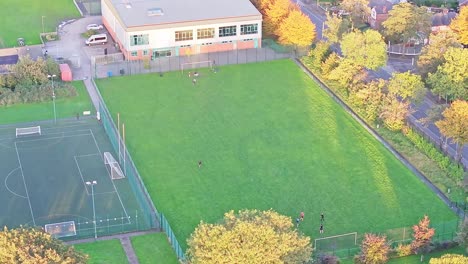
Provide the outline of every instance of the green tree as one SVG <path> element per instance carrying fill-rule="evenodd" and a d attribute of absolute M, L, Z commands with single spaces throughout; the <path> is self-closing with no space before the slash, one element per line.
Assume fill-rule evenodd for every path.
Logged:
<path fill-rule="evenodd" d="M 196 264 L 201 263 L 207 264 L 216 263 L 304 263 L 310 260 L 312 250 L 309 237 L 302 236 L 295 228 L 290 218 L 279 214 L 271 210 L 267 211 L 249 210 L 242 210 L 235 214 L 232 210 L 224 215 L 223 223 L 215 224 L 200 223 L 188 240 L 188 249 L 187 253 L 190 263 Z"/>
<path fill-rule="evenodd" d="M 435 233 L 435 229 L 434 228 L 430 228 L 430 220 L 429 218 L 426 214 L 423 219 L 422 218 L 418 224 L 413 226 L 413 238 L 414 238 L 411 244 L 413 251 L 414 252 L 416 253 L 420 252 L 424 252 L 429 245 Z"/>
<path fill-rule="evenodd" d="M 447 138 L 451 138 L 457 145 L 456 158 L 458 162 L 462 156 L 462 149 L 464 145 L 468 143 L 468 102 L 459 100 L 454 102 L 442 113 L 443 119 L 436 122 L 435 124 L 439 129 L 442 135 Z"/>
<path fill-rule="evenodd" d="M 388 94 L 384 98 L 380 114 L 378 115 L 383 122 L 386 127 L 394 131 L 398 131 L 402 129 L 410 110 L 409 105 L 410 103 L 406 101 L 402 101 L 398 100 L 395 96 Z"/>
<path fill-rule="evenodd" d="M 385 87 L 385 80 L 380 79 L 367 83 L 360 83 L 360 88 L 350 94 L 348 100 L 357 110 L 364 119 L 371 123 L 375 121 L 379 114 L 382 106 L 382 102 L 384 98 L 383 88 Z"/>
<path fill-rule="evenodd" d="M 315 65 L 321 65 L 327 58 L 330 54 L 331 52 L 329 43 L 324 41 L 320 41 L 316 43 L 314 48 L 310 50 L 308 55 L 312 58 L 312 63 Z"/>
<path fill-rule="evenodd" d="M 15 86 L 16 84 L 31 85 L 39 85 L 45 83 L 49 81 L 47 76 L 48 72 L 47 62 L 40 58 L 35 61 L 31 59 L 28 54 L 28 56 L 24 56 L 20 57 L 18 62 L 14 65 L 10 69 L 12 73 L 11 75 L 14 80 Z"/>
<path fill-rule="evenodd" d="M 426 92 L 424 84 L 420 76 L 407 71 L 402 73 L 393 73 L 392 77 L 388 83 L 388 89 L 389 93 L 399 97 L 403 99 L 410 99 L 417 100 L 422 98 Z"/>
<path fill-rule="evenodd" d="M 423 47 L 420 55 L 417 62 L 418 72 L 425 78 L 427 77 L 428 73 L 432 73 L 436 72 L 438 66 L 445 62 L 444 54 L 449 47 L 461 48 L 461 45 L 457 39 L 457 35 L 451 31 L 442 31 L 435 34 L 431 34 L 429 38 L 429 44 Z"/>
<path fill-rule="evenodd" d="M 454 19 L 452 21 L 450 25 L 450 28 L 454 31 L 455 31 L 458 36 L 459 41 L 464 45 L 468 45 L 468 6 L 463 6 L 460 11 L 459 15 Z"/>
<path fill-rule="evenodd" d="M 388 39 L 396 41 L 407 42 L 414 38 L 418 38 L 421 33 L 427 36 L 431 30 L 431 16 L 425 7 L 418 7 L 409 3 L 401 3 L 393 6 L 389 13 L 388 19 L 382 23 L 384 30 L 384 34 Z"/>
<path fill-rule="evenodd" d="M 329 80 L 337 81 L 342 87 L 347 88 L 349 84 L 350 85 L 357 83 L 359 81 L 354 77 L 359 74 L 362 69 L 361 68 L 356 66 L 353 61 L 349 59 L 345 59 L 341 58 L 338 63 L 338 66 L 331 70 L 327 76 L 325 77 Z"/>
<path fill-rule="evenodd" d="M 350 13 L 351 17 L 352 26 L 355 27 L 366 22 L 367 18 L 370 14 L 369 0 L 343 0 L 340 5 L 346 11 Z"/>
<path fill-rule="evenodd" d="M 438 258 L 431 258 L 429 262 L 429 264 L 464 264 L 468 263 L 468 257 L 462 255 L 454 254 L 446 254 Z"/>
<path fill-rule="evenodd" d="M 311 45 L 313 40 L 315 39 L 316 32 L 315 31 L 315 26 L 308 17 L 303 14 L 300 10 L 291 10 L 285 19 L 280 23 L 276 33 L 279 43 L 286 45 L 292 45 L 296 47 L 305 47 Z"/>
<path fill-rule="evenodd" d="M 386 263 L 388 260 L 388 256 L 390 248 L 386 240 L 386 236 L 380 236 L 372 234 L 365 234 L 364 238 L 361 245 L 361 252 L 355 260 L 359 263 L 368 264 L 377 264 Z"/>
<path fill-rule="evenodd" d="M 468 64 L 466 63 L 468 60 L 468 49 L 450 47 L 445 53 L 444 56 L 445 63 L 439 65 L 437 71 L 433 74 L 429 74 L 427 81 L 434 93 L 449 99 L 457 99 L 468 100 Z"/>
<path fill-rule="evenodd" d="M 347 32 L 350 28 L 349 21 L 338 16 L 334 14 L 330 15 L 331 14 L 327 14 L 327 19 L 325 23 L 326 23 L 327 27 L 323 32 L 323 36 L 327 39 L 329 43 L 333 44 L 338 43 L 341 41 L 343 34 Z"/>
<path fill-rule="evenodd" d="M 51 235 L 38 228 L 28 228 L 22 227 L 10 230 L 5 227 L 4 229 L 0 234 L 0 263 L 16 263 L 29 264 L 48 263 L 52 264 L 56 263 L 67 264 L 87 263 L 87 256 L 74 250 L 74 248 L 65 244 L 61 241 L 52 237 Z"/>
<path fill-rule="evenodd" d="M 379 68 L 385 65 L 387 60 L 386 45 L 381 36 L 377 31 L 373 30 L 368 30 L 364 32 L 354 31 L 343 36 L 341 43 L 341 47 L 343 54 L 346 59 L 352 60 L 357 67 L 363 67 L 374 70 Z"/>
<path fill-rule="evenodd" d="M 465 250 L 467 254 L 468 252 L 468 218 L 465 218 L 460 224 L 459 232 L 457 234 L 457 240 L 460 244 L 465 246 Z"/>
<path fill-rule="evenodd" d="M 322 62 L 321 72 L 323 73 L 326 78 L 334 68 L 335 69 L 339 64 L 340 58 L 337 53 L 333 52 L 326 58 L 324 62 Z"/>

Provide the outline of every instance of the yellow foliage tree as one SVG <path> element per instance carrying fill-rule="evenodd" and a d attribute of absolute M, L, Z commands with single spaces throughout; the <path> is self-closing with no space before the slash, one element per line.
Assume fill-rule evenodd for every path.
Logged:
<path fill-rule="evenodd" d="M 188 249 L 187 253 L 190 263 L 196 264 L 201 263 L 205 264 L 240 263 L 304 263 L 310 260 L 312 250 L 309 237 L 305 237 L 298 233 L 289 217 L 281 215 L 271 210 L 266 211 L 250 210 L 242 210 L 235 214 L 233 210 L 225 214 L 222 224 L 214 224 L 200 223 L 188 240 Z"/>
<path fill-rule="evenodd" d="M 451 106 L 442 113 L 443 119 L 436 122 L 436 126 L 438 127 L 440 131 L 445 137 L 450 138 L 457 144 L 457 149 L 456 154 L 457 160 L 461 160 L 462 150 L 463 146 L 468 143 L 468 102 L 466 101 L 458 100 L 453 102 Z"/>
<path fill-rule="evenodd" d="M 460 42 L 465 45 L 468 45 L 468 6 L 463 6 L 460 11 L 459 15 L 454 19 L 452 21 L 450 25 L 450 28 L 457 33 Z"/>
<path fill-rule="evenodd" d="M 86 263 L 87 259 L 87 256 L 81 253 L 75 251 L 73 247 L 66 245 L 59 240 L 54 238 L 49 234 L 40 229 L 34 228 L 28 228 L 22 227 L 10 230 L 5 227 L 4 229 L 0 234 L 0 263 L 11 263 L 34 264 L 52 264 L 56 263 L 67 264 L 77 264 Z"/>
<path fill-rule="evenodd" d="M 291 45 L 303 47 L 310 45 L 315 38 L 316 34 L 315 30 L 315 26 L 308 17 L 304 15 L 301 11 L 297 10 L 292 10 L 289 14 L 282 22 L 279 26 L 277 31 L 278 39 L 279 43 L 286 45 Z"/>
<path fill-rule="evenodd" d="M 462 255 L 454 254 L 446 254 L 439 258 L 432 258 L 430 259 L 429 264 L 448 264 L 446 263 L 455 264 L 464 264 L 468 263 L 468 257 Z"/>

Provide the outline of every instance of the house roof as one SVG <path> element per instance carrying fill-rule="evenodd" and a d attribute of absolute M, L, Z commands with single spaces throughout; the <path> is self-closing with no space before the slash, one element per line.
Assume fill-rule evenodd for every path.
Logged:
<path fill-rule="evenodd" d="M 391 2 L 387 0 L 372 0 L 368 3 L 371 8 L 375 8 L 377 14 L 384 14 L 388 13 L 389 10 L 391 10 L 394 4 Z"/>
<path fill-rule="evenodd" d="M 111 3 L 123 23 L 128 27 L 135 27 L 149 25 L 155 25 L 196 21 L 248 16 L 258 16 L 261 20 L 261 14 L 253 5 L 249 0 L 106 0 Z"/>
<path fill-rule="evenodd" d="M 435 13 L 432 17 L 432 25 L 433 27 L 438 26 L 448 26 L 451 22 L 456 16 L 457 14 L 454 12 L 444 12 L 442 13 Z"/>

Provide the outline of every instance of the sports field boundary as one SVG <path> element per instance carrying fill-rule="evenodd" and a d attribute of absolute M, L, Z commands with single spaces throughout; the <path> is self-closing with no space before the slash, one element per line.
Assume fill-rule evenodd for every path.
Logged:
<path fill-rule="evenodd" d="M 364 128 L 388 150 L 401 162 L 409 169 L 424 183 L 456 214 L 461 218 L 465 216 L 465 212 L 458 207 L 436 186 L 420 171 L 415 167 L 401 154 L 394 148 L 355 112 L 338 96 L 324 83 L 307 68 L 298 58 L 294 58 L 293 61 L 311 78 L 317 83 L 322 90 L 323 90 L 337 103 L 347 112 Z"/>

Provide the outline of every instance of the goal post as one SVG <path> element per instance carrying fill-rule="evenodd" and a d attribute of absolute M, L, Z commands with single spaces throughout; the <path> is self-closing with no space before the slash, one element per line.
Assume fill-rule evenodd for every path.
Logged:
<path fill-rule="evenodd" d="M 210 68 L 212 71 L 213 67 L 213 63 L 215 63 L 211 60 L 207 60 L 209 61 L 205 61 L 191 62 L 181 63 L 181 72 L 183 75 L 184 71 L 189 70 L 201 68 Z"/>
<path fill-rule="evenodd" d="M 16 128 L 16 137 L 18 138 L 19 136 L 28 135 L 37 134 L 41 135 L 41 127 L 39 126 L 32 126 L 34 127 Z"/>
<path fill-rule="evenodd" d="M 314 240 L 314 250 L 323 251 L 333 251 L 342 249 L 351 248 L 355 247 L 357 244 L 357 232 L 354 232 L 350 233 L 338 235 L 328 237 L 320 238 Z"/>
<path fill-rule="evenodd" d="M 125 178 L 124 174 L 121 169 L 119 164 L 115 159 L 110 152 L 104 152 L 104 161 L 105 165 L 108 169 L 111 177 L 111 179 L 120 179 Z"/>

